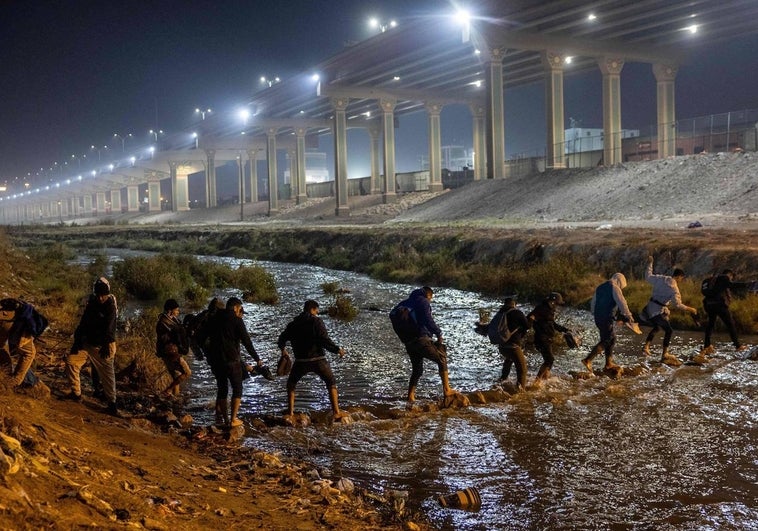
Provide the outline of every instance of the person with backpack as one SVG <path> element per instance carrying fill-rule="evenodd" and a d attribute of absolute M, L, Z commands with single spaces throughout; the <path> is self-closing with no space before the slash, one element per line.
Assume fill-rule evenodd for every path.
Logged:
<path fill-rule="evenodd" d="M 523 344 L 529 328 L 529 321 L 522 311 L 517 308 L 515 297 L 508 297 L 504 299 L 503 304 L 487 326 L 486 331 L 491 343 L 497 344 L 499 352 L 504 359 L 500 378 L 501 382 L 507 381 L 512 367 L 515 363 L 517 382 L 517 390 L 522 391 L 526 389 L 527 371 L 527 364 L 523 349 Z"/>
<path fill-rule="evenodd" d="M 564 334 L 569 332 L 569 329 L 555 322 L 556 311 L 556 307 L 565 303 L 561 294 L 557 292 L 552 292 L 547 296 L 526 316 L 534 331 L 534 340 L 535 348 L 539 351 L 543 358 L 543 362 L 536 375 L 535 382 L 540 382 L 550 377 L 550 372 L 554 363 L 553 345 L 553 341 L 557 332 Z"/>
<path fill-rule="evenodd" d="M 697 316 L 697 309 L 684 304 L 677 284 L 685 277 L 685 272 L 679 268 L 675 268 L 671 276 L 657 274 L 653 274 L 653 267 L 654 261 L 653 257 L 649 255 L 645 277 L 646 281 L 652 285 L 652 293 L 649 301 L 643 310 L 646 320 L 653 326 L 646 338 L 643 348 L 643 353 L 648 357 L 651 353 L 650 348 L 656 334 L 660 330 L 664 330 L 664 339 L 663 337 L 661 363 L 671 366 L 678 366 L 682 364 L 681 360 L 669 352 L 670 343 L 673 330 L 669 320 L 671 306 L 675 309 L 683 310 L 693 315 Z"/>
<path fill-rule="evenodd" d="M 35 338 L 42 334 L 47 327 L 47 321 L 30 303 L 12 298 L 0 299 L 0 348 L 3 352 L 2 357 L 5 364 L 12 365 L 11 357 L 17 354 L 18 360 L 11 373 L 11 382 L 14 387 L 23 386 L 32 387 L 36 385 L 44 385 L 36 376 L 31 368 L 36 355 Z M 6 352 L 5 344 L 9 345 Z"/>
<path fill-rule="evenodd" d="M 186 332 L 184 327 L 178 318 L 180 311 L 178 302 L 174 299 L 167 299 L 164 304 L 164 311 L 160 315 L 156 324 L 156 355 L 162 359 L 172 380 L 170 384 L 161 393 L 168 396 L 178 396 L 180 392 L 180 384 L 191 377 L 191 371 L 183 356 L 189 352 L 189 346 Z"/>
<path fill-rule="evenodd" d="M 704 280 L 701 285 L 701 291 L 704 296 L 703 305 L 708 318 L 705 329 L 704 346 L 698 355 L 699 360 L 692 360 L 702 362 L 707 361 L 707 356 L 713 354 L 715 350 L 711 342 L 712 335 L 717 319 L 721 319 L 726 327 L 736 351 L 740 352 L 746 350 L 746 346 L 741 344 L 738 337 L 734 320 L 729 307 L 732 297 L 732 290 L 743 290 L 748 288 L 754 283 L 750 282 L 735 282 L 735 272 L 730 269 L 724 269 L 721 274 L 715 275 Z"/>
<path fill-rule="evenodd" d="M 262 367 L 262 362 L 253 345 L 241 315 L 245 313 L 242 301 L 236 297 L 232 297 L 227 300 L 225 308 L 217 310 L 204 327 L 195 334 L 200 345 L 208 344 L 207 357 L 217 383 L 216 414 L 216 423 L 235 427 L 242 426 L 243 422 L 237 417 L 241 404 L 243 381 L 253 367 L 242 362 L 240 345 L 243 345 L 258 367 Z M 228 396 L 230 384 L 232 389 L 231 417 L 228 408 Z"/>
<path fill-rule="evenodd" d="M 116 402 L 116 384 L 114 362 L 117 348 L 116 341 L 116 324 L 118 311 L 116 299 L 112 293 L 109 281 L 104 277 L 99 277 L 93 285 L 93 292 L 89 297 L 79 323 L 74 333 L 74 341 L 66 360 L 66 371 L 71 388 L 70 392 L 61 398 L 66 400 L 81 401 L 81 387 L 80 372 L 83 366 L 89 361 L 99 377 L 107 404 L 106 413 L 120 417 Z"/>
<path fill-rule="evenodd" d="M 591 302 L 591 312 L 599 332 L 599 341 L 591 350 L 587 357 L 581 361 L 591 375 L 593 372 L 592 361 L 599 353 L 604 351 L 606 360 L 604 369 L 608 371 L 620 371 L 620 367 L 613 362 L 613 348 L 616 342 L 615 324 L 617 320 L 624 322 L 636 333 L 642 334 L 634 319 L 623 294 L 623 290 L 627 285 L 626 277 L 622 273 L 618 272 L 612 275 L 610 279 L 599 285 L 594 292 Z"/>
<path fill-rule="evenodd" d="M 427 286 L 413 290 L 408 298 L 400 302 L 392 311 L 390 317 L 393 327 L 404 345 L 411 361 L 412 371 L 409 383 L 407 397 L 409 404 L 414 402 L 417 385 L 423 373 L 423 362 L 425 358 L 437 364 L 444 396 L 450 396 L 456 393 L 450 386 L 446 350 L 440 329 L 433 319 L 430 303 L 433 297 L 433 290 Z M 398 322 L 394 315 L 399 316 L 404 315 L 403 322 Z M 437 340 L 432 340 L 435 335 Z"/>
<path fill-rule="evenodd" d="M 334 421 L 348 415 L 340 410 L 339 406 L 336 380 L 325 354 L 324 350 L 337 354 L 342 358 L 346 353 L 344 349 L 336 345 L 330 338 L 323 322 L 318 316 L 319 308 L 318 302 L 314 300 L 306 300 L 302 312 L 289 322 L 278 338 L 277 344 L 282 356 L 289 356 L 286 349 L 286 344 L 290 342 L 295 359 L 287 380 L 287 401 L 288 405 L 286 418 L 292 419 L 294 414 L 295 396 L 296 385 L 302 377 L 310 373 L 315 373 L 324 383 L 327 389 Z"/>

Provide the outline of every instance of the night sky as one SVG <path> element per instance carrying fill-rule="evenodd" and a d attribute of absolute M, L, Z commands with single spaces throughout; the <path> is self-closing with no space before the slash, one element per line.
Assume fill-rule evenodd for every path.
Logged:
<path fill-rule="evenodd" d="M 372 34 L 366 20 L 373 15 L 385 20 L 454 9 L 447 0 L 269 0 L 235 1 L 171 0 L 71 1 L 3 0 L 0 6 L 0 183 L 52 166 L 54 162 L 76 166 L 81 155 L 98 156 L 89 149 L 92 144 L 121 148 L 113 133 L 135 135 L 128 143 L 149 144 L 149 129 L 190 132 L 197 122 L 196 107 L 210 107 L 221 113 L 241 106 L 259 86 L 260 75 L 285 77 L 303 71 L 341 50 L 345 42 L 365 39 Z M 758 89 L 754 74 L 758 69 L 758 35 L 723 44 L 705 53 L 691 64 L 682 66 L 677 80 L 677 119 L 758 107 Z M 544 143 L 544 88 L 539 84 L 506 91 L 506 153 L 540 151 Z M 627 64 L 622 75 L 622 119 L 624 128 L 642 128 L 655 122 L 655 82 L 649 65 Z M 602 127 L 600 72 L 570 76 L 567 71 L 565 82 L 566 116 L 575 117 L 585 127 Z M 419 156 L 427 148 L 424 113 L 401 119 L 398 135 L 398 171 L 418 170 Z M 442 116 L 442 144 L 470 144 L 472 120 L 461 106 L 446 108 Z M 354 171 L 362 171 L 363 155 L 356 157 Z"/>

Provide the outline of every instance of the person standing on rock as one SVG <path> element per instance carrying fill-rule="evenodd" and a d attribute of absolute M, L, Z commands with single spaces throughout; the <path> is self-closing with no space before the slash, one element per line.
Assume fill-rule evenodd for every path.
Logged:
<path fill-rule="evenodd" d="M 565 304 L 561 294 L 557 292 L 552 292 L 544 299 L 528 314 L 527 318 L 535 332 L 534 337 L 535 348 L 540 352 L 543 357 L 543 362 L 535 378 L 535 382 L 540 382 L 550 377 L 550 372 L 554 363 L 553 344 L 556 332 L 565 333 L 570 331 L 561 325 L 555 322 L 556 306 Z"/>
<path fill-rule="evenodd" d="M 232 297 L 227 300 L 226 307 L 215 312 L 206 325 L 199 330 L 197 338 L 199 344 L 208 344 L 208 359 L 217 382 L 216 423 L 235 427 L 242 426 L 243 422 L 238 417 L 241 401 L 243 380 L 252 367 L 243 363 L 241 357 L 241 346 L 242 344 L 260 368 L 263 364 L 253 345 L 242 318 L 244 311 L 242 301 L 236 297 Z M 231 417 L 228 416 L 228 395 L 230 384 L 232 389 Z"/>
<path fill-rule="evenodd" d="M 178 396 L 180 392 L 180 384 L 191 377 L 191 371 L 183 356 L 189 352 L 189 345 L 187 335 L 184 327 L 178 319 L 180 311 L 178 302 L 174 299 L 167 299 L 164 304 L 164 311 L 160 315 L 156 324 L 156 355 L 162 359 L 172 380 L 170 384 L 163 390 L 162 394 L 170 396 Z"/>
<path fill-rule="evenodd" d="M 423 359 L 429 359 L 437 364 L 444 396 L 450 396 L 456 393 L 450 386 L 446 349 L 443 342 L 442 331 L 433 319 L 430 302 L 433 298 L 433 290 L 427 286 L 411 291 L 409 298 L 401 302 L 396 306 L 408 309 L 414 323 L 414 332 L 410 337 L 402 339 L 411 361 L 412 371 L 409 383 L 407 397 L 409 404 L 414 402 L 417 385 L 423 373 Z M 437 340 L 432 340 L 435 335 Z"/>
<path fill-rule="evenodd" d="M 110 284 L 105 277 L 100 277 L 94 283 L 93 292 L 89 297 L 79 323 L 74 333 L 74 342 L 66 359 L 66 369 L 71 391 L 62 398 L 81 402 L 81 390 L 80 371 L 88 360 L 99 377 L 107 404 L 106 412 L 115 416 L 119 416 L 116 404 L 116 386 L 114 364 L 116 349 L 116 322 L 118 310 L 115 296 L 111 292 Z"/>
<path fill-rule="evenodd" d="M 713 354 L 715 350 L 711 342 L 712 335 L 717 319 L 721 319 L 726 327 L 736 351 L 740 352 L 746 350 L 746 346 L 741 344 L 738 337 L 734 320 L 729 307 L 732 299 L 732 290 L 743 290 L 748 288 L 754 283 L 750 282 L 735 282 L 735 272 L 730 269 L 724 269 L 722 273 L 708 280 L 708 286 L 703 286 L 703 306 L 708 318 L 705 330 L 704 347 L 698 355 L 698 360 L 692 361 L 707 361 L 707 356 Z"/>
<path fill-rule="evenodd" d="M 593 374 L 592 361 L 598 354 L 604 351 L 606 359 L 604 369 L 610 371 L 619 371 L 620 367 L 613 362 L 613 348 L 616 342 L 615 323 L 617 310 L 620 315 L 620 319 L 625 322 L 637 333 L 642 333 L 634 320 L 622 291 L 628 285 L 625 277 L 621 272 L 613 273 L 612 277 L 598 286 L 595 291 L 591 303 L 591 311 L 600 336 L 599 341 L 591 350 L 589 355 L 581 361 L 589 372 Z"/>
<path fill-rule="evenodd" d="M 664 333 L 661 363 L 672 366 L 679 366 L 682 362 L 668 351 L 673 330 L 669 321 L 670 313 L 669 304 L 675 309 L 682 310 L 696 316 L 698 312 L 696 308 L 685 305 L 682 301 L 678 285 L 681 280 L 685 278 L 685 272 L 679 268 L 675 268 L 671 276 L 653 274 L 653 266 L 654 260 L 651 255 L 648 259 L 645 280 L 652 285 L 652 293 L 649 301 L 643 310 L 648 320 L 653 326 L 646 338 L 643 348 L 643 353 L 647 356 L 651 355 L 650 346 L 657 332 L 662 329 Z"/>
<path fill-rule="evenodd" d="M 330 339 L 323 321 L 318 317 L 319 305 L 316 300 L 307 300 L 304 304 L 303 311 L 287 324 L 283 332 L 279 335 L 277 344 L 282 356 L 289 356 L 286 348 L 287 342 L 291 344 L 295 359 L 286 383 L 288 408 L 286 418 L 292 420 L 294 415 L 295 395 L 296 386 L 300 379 L 309 373 L 315 373 L 326 384 L 334 420 L 338 420 L 347 415 L 339 409 L 336 380 L 325 354 L 324 350 L 337 354 L 342 358 L 346 353 L 344 349 L 338 346 Z"/>

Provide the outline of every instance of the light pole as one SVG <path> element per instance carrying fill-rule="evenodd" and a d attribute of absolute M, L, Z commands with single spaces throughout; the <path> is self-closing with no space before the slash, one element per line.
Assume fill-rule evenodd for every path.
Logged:
<path fill-rule="evenodd" d="M 96 151 L 98 155 L 98 161 L 101 161 L 101 151 L 109 148 L 108 147 L 107 145 L 106 145 L 101 148 L 97 148 L 95 145 L 91 145 L 91 151 Z"/>
<path fill-rule="evenodd" d="M 282 80 L 277 76 L 272 77 L 274 78 L 268 78 L 265 76 L 261 76 L 260 80 L 261 84 L 266 84 L 269 88 L 273 85 L 280 82 Z"/>
<path fill-rule="evenodd" d="M 374 17 L 372 17 L 368 22 L 369 26 L 373 29 L 379 29 L 383 33 L 389 29 L 397 26 L 397 22 L 393 19 L 386 21 L 382 21 Z"/>
<path fill-rule="evenodd" d="M 125 139 L 133 136 L 132 134 L 128 134 L 124 136 L 119 135 L 118 133 L 114 133 L 113 137 L 121 140 L 122 146 L 122 152 L 125 152 Z"/>
<path fill-rule="evenodd" d="M 199 145 L 199 136 L 197 132 L 193 132 L 192 135 L 193 140 L 194 138 L 194 143 L 195 149 L 198 149 Z"/>
<path fill-rule="evenodd" d="M 212 108 L 202 109 L 198 107 L 198 108 L 195 109 L 195 114 L 199 114 L 201 115 L 201 119 L 204 120 L 206 119 L 206 114 L 211 114 L 212 112 Z"/>

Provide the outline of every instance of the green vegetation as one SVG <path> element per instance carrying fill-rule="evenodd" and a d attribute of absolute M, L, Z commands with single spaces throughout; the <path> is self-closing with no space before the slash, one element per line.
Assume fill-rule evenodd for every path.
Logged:
<path fill-rule="evenodd" d="M 350 322 L 358 315 L 358 310 L 354 305 L 351 298 L 344 294 L 337 294 L 332 302 L 327 309 L 327 313 L 330 317 Z"/>

